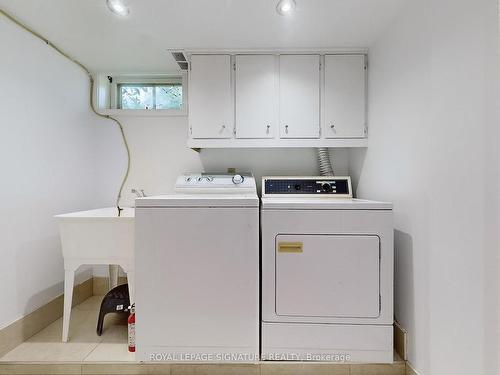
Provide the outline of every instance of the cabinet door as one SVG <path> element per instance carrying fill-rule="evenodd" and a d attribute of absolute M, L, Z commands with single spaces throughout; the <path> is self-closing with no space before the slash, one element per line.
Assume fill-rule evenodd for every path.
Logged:
<path fill-rule="evenodd" d="M 236 57 L 236 75 L 235 79 L 236 91 L 236 138 L 273 138 L 275 132 L 277 117 L 277 89 L 276 66 L 276 57 L 272 55 L 240 55 Z"/>
<path fill-rule="evenodd" d="M 315 138 L 319 137 L 320 120 L 320 60 L 318 55 L 281 55 L 280 58 L 279 91 L 280 99 L 280 136 L 283 138 Z"/>
<path fill-rule="evenodd" d="M 365 59 L 364 55 L 326 55 L 325 60 L 324 120 L 323 123 L 323 133 L 325 138 L 360 138 L 365 137 Z"/>
<path fill-rule="evenodd" d="M 189 121 L 192 138 L 231 138 L 233 134 L 232 107 L 231 72 L 231 64 L 229 55 L 193 55 L 191 58 L 191 69 L 189 73 Z"/>

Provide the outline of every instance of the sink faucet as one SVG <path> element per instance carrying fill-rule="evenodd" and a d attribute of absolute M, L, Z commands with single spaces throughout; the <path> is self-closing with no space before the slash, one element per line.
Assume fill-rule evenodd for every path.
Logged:
<path fill-rule="evenodd" d="M 139 191 L 133 188 L 131 190 L 132 193 L 137 194 L 135 195 L 139 198 L 144 197 L 146 197 L 146 195 L 142 189 Z"/>

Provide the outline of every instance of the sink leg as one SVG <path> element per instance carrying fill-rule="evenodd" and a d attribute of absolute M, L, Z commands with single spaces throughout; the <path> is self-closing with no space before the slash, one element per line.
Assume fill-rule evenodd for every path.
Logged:
<path fill-rule="evenodd" d="M 127 272 L 127 280 L 129 291 L 129 295 L 131 306 L 134 302 L 135 304 L 135 271 L 132 270 Z"/>
<path fill-rule="evenodd" d="M 113 289 L 114 287 L 118 286 L 118 282 L 119 266 L 117 265 L 110 265 L 108 266 L 109 274 L 109 290 Z"/>
<path fill-rule="evenodd" d="M 69 327 L 71 311 L 74 281 L 75 270 L 71 269 L 65 269 L 64 293 L 64 301 L 63 320 L 63 324 L 62 341 L 67 343 L 69 335 Z"/>

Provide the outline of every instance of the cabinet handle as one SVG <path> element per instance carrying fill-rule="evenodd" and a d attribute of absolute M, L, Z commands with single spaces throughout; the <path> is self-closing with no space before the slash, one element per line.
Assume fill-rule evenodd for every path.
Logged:
<path fill-rule="evenodd" d="M 288 125 L 285 125 L 285 133 L 288 134 Z"/>
<path fill-rule="evenodd" d="M 266 127 L 266 133 L 269 134 L 270 129 L 270 125 L 268 124 Z"/>

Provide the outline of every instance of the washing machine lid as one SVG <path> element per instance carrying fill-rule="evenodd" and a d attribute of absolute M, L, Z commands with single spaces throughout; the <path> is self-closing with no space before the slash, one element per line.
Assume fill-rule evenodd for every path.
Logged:
<path fill-rule="evenodd" d="M 266 197 L 261 199 L 262 203 L 262 209 L 302 209 L 325 210 L 392 210 L 392 203 L 350 198 L 312 197 L 299 197 L 292 196 L 288 197 Z"/>
<path fill-rule="evenodd" d="M 137 198 L 135 202 L 136 208 L 155 207 L 182 207 L 186 208 L 211 207 L 223 207 L 234 208 L 259 207 L 259 201 L 256 194 L 182 194 L 177 194 L 154 196 L 142 198 Z"/>

